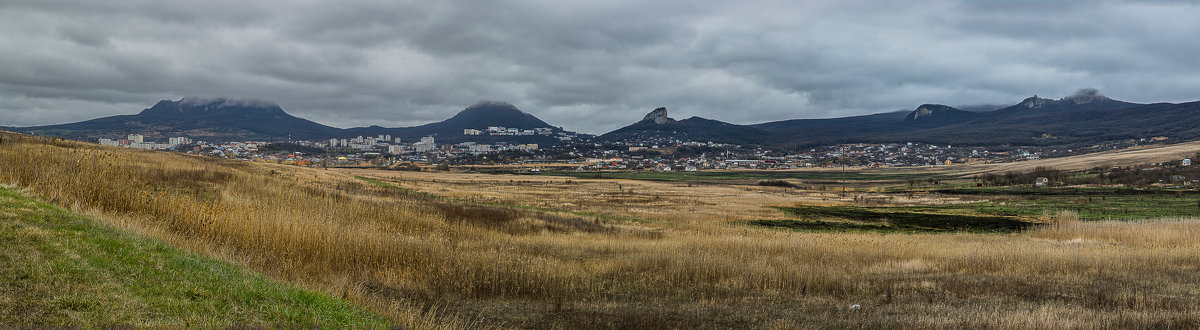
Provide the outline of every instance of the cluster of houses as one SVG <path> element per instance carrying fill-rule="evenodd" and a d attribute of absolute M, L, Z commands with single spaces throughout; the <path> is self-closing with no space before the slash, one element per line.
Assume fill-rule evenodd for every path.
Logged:
<path fill-rule="evenodd" d="M 485 129 L 463 129 L 463 135 L 474 136 L 486 135 L 495 136 L 532 136 L 536 135 L 549 136 L 554 136 L 561 141 L 572 141 L 577 136 L 562 131 L 558 131 L 552 128 L 540 128 L 528 129 L 510 128 L 499 126 L 490 126 Z"/>
<path fill-rule="evenodd" d="M 433 153 L 442 156 L 450 156 L 470 154 L 471 155 L 478 155 L 511 150 L 532 151 L 538 149 L 538 144 L 510 144 L 506 143 L 484 144 L 473 142 L 466 142 L 450 145 L 451 144 L 437 145 L 433 137 L 424 137 L 422 140 L 411 145 L 394 145 L 388 147 L 388 153 L 393 155 L 412 154 L 416 153 L 421 154 Z"/>
<path fill-rule="evenodd" d="M 138 149 L 157 150 L 175 150 L 176 147 L 194 143 L 191 139 L 184 137 L 170 137 L 166 143 L 162 143 L 146 141 L 143 135 L 139 134 L 129 134 L 126 138 L 120 139 L 112 139 L 102 138 L 98 139 L 98 143 L 102 145 L 126 147 Z"/>
<path fill-rule="evenodd" d="M 379 135 L 376 137 L 367 137 L 359 136 L 354 138 L 344 139 L 330 138 L 327 143 L 320 143 L 319 146 L 325 148 L 348 148 L 362 150 L 373 150 L 381 147 L 385 148 L 391 145 L 397 145 L 401 144 L 401 138 L 394 138 L 390 135 Z"/>
<path fill-rule="evenodd" d="M 317 154 L 331 162 L 351 162 L 367 159 L 421 159 L 433 162 L 447 162 L 460 165 L 483 164 L 498 161 L 513 162 L 512 154 L 502 157 L 473 157 L 496 153 L 516 151 L 517 162 L 544 162 L 548 160 L 578 164 L 577 171 L 610 169 L 619 170 L 692 171 L 710 169 L 790 169 L 806 167 L 877 167 L 938 166 L 962 164 L 1005 162 L 1063 156 L 1122 147 L 1143 142 L 1135 140 L 1072 148 L 1040 147 L 993 148 L 929 144 L 914 142 L 882 144 L 844 144 L 786 151 L 709 142 L 668 140 L 609 142 L 573 141 L 543 149 L 537 144 L 484 143 L 468 142 L 453 144 L 439 144 L 431 135 L 406 144 L 388 134 L 370 137 L 336 138 L 319 141 L 291 141 L 287 143 L 313 149 L 260 150 L 267 142 L 231 142 L 218 144 L 192 140 L 185 137 L 171 137 L 165 143 L 148 141 L 141 134 L 130 134 L 123 139 L 99 139 L 100 144 L 145 149 L 168 150 L 232 158 L 269 160 L 303 165 L 321 162 Z M 520 129 L 492 126 L 485 130 L 465 129 L 465 135 L 565 135 L 560 131 L 550 128 Z M 1184 166 L 1190 165 L 1191 159 L 1184 161 Z"/>
<path fill-rule="evenodd" d="M 420 140 L 416 142 L 408 144 L 403 143 L 399 137 L 394 138 L 390 135 L 379 135 L 374 137 L 370 137 L 358 136 L 354 138 L 332 138 L 325 142 L 314 143 L 312 146 L 325 149 L 350 149 L 365 152 L 382 152 L 384 151 L 395 154 L 417 152 L 428 152 L 438 149 L 433 137 L 424 137 Z M 300 141 L 302 145 L 308 143 L 308 141 Z"/>
<path fill-rule="evenodd" d="M 768 159 L 727 159 L 719 157 L 679 158 L 681 159 L 647 158 L 636 156 L 628 158 L 617 157 L 601 158 L 588 158 L 574 170 L 580 172 L 600 170 L 648 170 L 664 172 L 680 171 L 685 172 L 694 172 L 707 169 L 720 169 L 724 170 L 741 169 L 794 169 L 804 167 L 813 167 L 811 163 L 798 162 L 792 159 L 776 157 L 767 157 Z"/>
<path fill-rule="evenodd" d="M 537 151 L 540 145 L 531 143 L 527 144 L 509 144 L 505 143 L 487 144 L 481 144 L 474 142 L 463 142 L 449 147 L 448 154 L 453 155 L 463 154 L 478 155 L 496 152 L 509 151 Z"/>
<path fill-rule="evenodd" d="M 854 144 L 825 146 L 804 151 L 783 152 L 760 149 L 747 149 L 739 146 L 706 142 L 675 142 L 670 144 L 640 144 L 618 143 L 601 147 L 584 155 L 593 159 L 606 159 L 606 163 L 590 161 L 600 168 L 625 168 L 686 169 L 690 165 L 703 169 L 771 168 L 830 167 L 850 166 L 873 167 L 931 166 L 1018 160 L 1039 158 L 1043 151 L 1032 150 L 989 151 L 983 148 L 917 143 L 891 144 Z M 661 157 L 642 158 L 646 151 L 671 149 L 680 147 L 701 147 L 705 150 L 718 151 L 695 157 L 675 157 L 665 153 Z M 670 165 L 657 166 L 668 162 Z"/>
<path fill-rule="evenodd" d="M 218 156 L 216 157 L 257 159 L 262 158 L 259 154 L 261 148 L 269 144 L 268 142 L 258 142 L 252 141 L 220 143 L 209 143 L 204 141 L 200 141 L 193 144 L 191 150 L 180 150 L 180 151 L 191 154 L 205 155 Z"/>
<path fill-rule="evenodd" d="M 526 151 L 539 149 L 537 144 L 509 144 L 505 143 L 483 144 L 472 142 L 466 142 L 452 145 L 446 144 L 438 145 L 434 136 L 423 137 L 418 141 L 411 143 L 402 143 L 400 138 L 393 138 L 389 135 L 380 135 L 376 137 L 365 137 L 361 136 L 348 139 L 330 139 L 328 143 L 322 142 L 313 144 L 314 147 L 329 149 L 351 149 L 361 152 L 375 152 L 396 155 L 419 153 L 473 154 L 473 155 L 512 150 L 522 150 Z M 301 145 L 309 142 L 300 141 Z"/>

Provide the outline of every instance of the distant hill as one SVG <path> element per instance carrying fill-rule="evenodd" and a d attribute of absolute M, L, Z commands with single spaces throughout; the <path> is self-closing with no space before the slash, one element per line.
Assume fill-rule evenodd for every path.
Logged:
<path fill-rule="evenodd" d="M 1179 125 L 1193 117 L 1200 120 L 1200 113 L 1188 110 L 1186 105 L 1165 105 L 1161 115 L 1149 117 L 1140 114 L 1148 110 L 1147 105 L 1132 103 L 1111 99 L 1092 89 L 1083 89 L 1072 95 L 1057 100 L 1041 98 L 1036 95 L 1025 99 L 1017 104 L 992 111 L 978 113 L 974 119 L 951 125 L 943 125 L 905 134 L 906 138 L 923 142 L 985 145 L 1002 144 L 1027 145 L 1057 145 L 1166 135 L 1178 139 L 1191 139 L 1200 138 L 1200 134 L 1180 134 Z M 1177 123 L 1159 121 L 1155 118 L 1170 118 L 1181 121 Z"/>
<path fill-rule="evenodd" d="M 290 136 L 297 139 L 308 139 L 325 137 L 337 133 L 339 129 L 289 115 L 276 104 L 263 101 L 223 99 L 184 98 L 178 101 L 164 100 L 134 115 L 120 115 L 67 124 L 15 128 L 15 131 L 73 138 L 120 137 L 132 133 L 141 134 L 151 139 L 160 139 L 172 136 L 185 136 L 200 139 L 222 140 L 227 139 L 285 139 Z"/>
<path fill-rule="evenodd" d="M 935 142 L 956 141 L 961 144 L 971 144 L 1056 145 L 1166 136 L 1177 142 L 1200 139 L 1200 101 L 1180 104 L 1160 103 L 1105 110 L 1085 107 L 1044 113 L 1009 116 L 994 114 L 970 122 L 917 132 L 911 136 L 915 139 L 926 140 Z"/>
<path fill-rule="evenodd" d="M 667 116 L 667 109 L 664 107 L 655 109 L 649 113 L 641 120 L 635 123 L 602 135 L 598 139 L 602 141 L 669 141 L 674 140 L 730 143 L 741 144 L 760 144 L 771 134 L 767 131 L 749 126 L 733 124 L 694 116 L 690 118 L 678 121 Z"/>
<path fill-rule="evenodd" d="M 213 141 L 252 140 L 280 141 L 290 139 L 316 140 L 362 136 L 391 135 L 411 142 L 424 136 L 436 136 L 440 143 L 454 143 L 466 141 L 557 144 L 559 140 L 549 136 L 464 136 L 463 129 L 485 129 L 489 126 L 526 129 L 549 128 L 556 132 L 565 132 L 508 103 L 498 102 L 482 102 L 467 108 L 447 120 L 414 127 L 388 128 L 377 126 L 343 129 L 324 125 L 290 115 L 274 103 L 250 100 L 186 98 L 176 101 L 164 100 L 134 115 L 120 115 L 67 124 L 9 128 L 13 131 L 76 139 L 114 138 L 133 133 L 140 134 L 151 140 L 163 140 L 168 137 L 181 136 Z"/>
<path fill-rule="evenodd" d="M 1111 99 L 1101 94 L 1096 89 L 1081 89 L 1073 95 L 1056 100 L 1041 98 L 1036 95 L 1023 100 L 1018 104 L 984 113 L 994 117 L 1008 117 L 1037 116 L 1060 112 L 1066 112 L 1082 110 L 1087 111 L 1102 111 L 1124 109 L 1142 105 Z"/>
<path fill-rule="evenodd" d="M 663 108 L 661 122 L 642 121 L 603 135 L 601 139 L 612 141 L 639 138 L 660 139 L 673 136 L 678 140 L 749 144 L 783 148 L 795 148 L 844 143 L 879 143 L 918 142 L 961 145 L 1061 145 L 1164 136 L 1180 141 L 1200 139 L 1200 102 L 1176 104 L 1166 103 L 1145 105 L 1111 99 L 1092 89 L 1084 89 L 1072 95 L 1056 100 L 1033 96 L 1011 106 L 988 106 L 990 111 L 968 111 L 944 105 L 924 104 L 913 110 L 829 119 L 796 119 L 749 125 L 738 125 L 700 118 L 720 125 L 683 124 L 667 117 Z"/>
<path fill-rule="evenodd" d="M 851 142 L 875 142 L 873 138 L 878 137 L 880 141 L 891 141 L 897 133 L 912 130 L 916 128 L 906 124 L 902 121 L 910 111 L 898 111 L 876 114 L 838 118 L 816 119 L 798 119 L 770 122 L 750 126 L 765 130 L 772 133 L 766 144 L 778 147 L 798 147 Z"/>
<path fill-rule="evenodd" d="M 496 142 L 555 144 L 559 143 L 558 139 L 548 136 L 492 136 L 488 135 L 468 136 L 463 134 L 464 129 L 474 129 L 485 130 L 490 126 L 524 129 L 549 128 L 556 132 L 567 132 L 560 128 L 547 123 L 531 114 L 522 111 L 513 105 L 506 102 L 486 101 L 469 106 L 452 117 L 443 121 L 411 127 L 388 128 L 377 126 L 350 128 L 340 133 L 342 137 L 388 135 L 405 139 L 418 139 L 424 136 L 435 136 L 439 142 L 455 143 L 468 141 L 489 143 Z"/>

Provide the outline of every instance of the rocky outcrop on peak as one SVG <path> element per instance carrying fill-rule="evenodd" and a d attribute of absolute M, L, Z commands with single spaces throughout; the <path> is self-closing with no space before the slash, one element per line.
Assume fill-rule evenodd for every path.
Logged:
<path fill-rule="evenodd" d="M 646 115 L 642 120 L 600 136 L 598 140 L 611 142 L 684 141 L 714 141 L 724 143 L 747 144 L 760 144 L 771 134 L 761 129 L 694 116 L 683 120 L 676 120 L 668 117 L 666 107 L 660 107 L 655 109 Z"/>
<path fill-rule="evenodd" d="M 1019 105 L 1028 108 L 1033 109 L 1037 109 L 1045 107 L 1048 103 L 1053 102 L 1053 100 L 1041 98 L 1035 95 L 1022 101 Z"/>
<path fill-rule="evenodd" d="M 934 111 L 931 109 L 927 107 L 921 107 L 914 111 L 913 115 L 910 120 L 915 120 L 924 117 L 930 117 L 933 115 Z"/>
<path fill-rule="evenodd" d="M 641 121 L 646 122 L 652 122 L 656 124 L 665 124 L 676 120 L 669 118 L 667 112 L 667 108 L 663 107 L 660 107 L 655 109 L 646 115 L 644 117 Z"/>
<path fill-rule="evenodd" d="M 1042 98 L 1037 95 L 1027 98 L 1015 105 L 984 113 L 990 116 L 1001 118 L 1009 118 L 1030 115 L 1039 115 L 1045 113 L 1053 113 L 1079 111 L 1104 111 L 1121 109 L 1139 106 L 1138 104 L 1115 100 L 1102 95 L 1098 90 L 1091 88 L 1085 88 L 1079 90 L 1071 95 L 1056 100 L 1054 99 Z"/>

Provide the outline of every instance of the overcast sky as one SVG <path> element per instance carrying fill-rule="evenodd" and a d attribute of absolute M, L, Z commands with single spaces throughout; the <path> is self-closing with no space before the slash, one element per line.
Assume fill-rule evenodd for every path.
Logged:
<path fill-rule="evenodd" d="M 698 116 L 745 124 L 799 118 L 822 118 L 911 109 L 925 102 L 954 105 L 1013 104 L 1033 94 L 1056 99 L 1088 86 L 1113 98 L 1137 102 L 1180 102 L 1200 100 L 1200 6 L 1194 1 L 833 1 L 621 1 L 408 1 L 386 0 L 320 1 L 3 0 L 0 4 L 0 125 L 37 125 L 71 122 L 111 115 L 136 113 L 159 100 L 189 96 L 258 99 L 279 103 L 289 113 L 333 126 L 408 126 L 441 120 L 480 100 L 504 100 L 549 122 L 578 132 L 601 133 L 632 123 L 657 106 L 665 106 L 676 119 Z"/>

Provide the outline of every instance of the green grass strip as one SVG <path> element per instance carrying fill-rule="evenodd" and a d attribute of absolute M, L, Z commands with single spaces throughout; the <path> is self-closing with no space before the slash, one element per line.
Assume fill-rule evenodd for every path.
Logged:
<path fill-rule="evenodd" d="M 114 326 L 157 327 L 161 326 L 202 327 L 252 326 L 257 327 L 365 327 L 386 325 L 386 320 L 340 299 L 270 280 L 261 275 L 223 261 L 202 256 L 167 244 L 159 240 L 143 237 L 100 224 L 50 205 L 36 201 L 9 189 L 0 188 L 0 325 L 17 326 L 37 325 L 99 327 Z"/>

